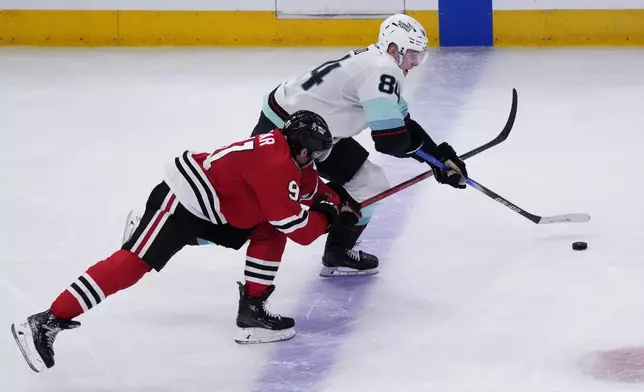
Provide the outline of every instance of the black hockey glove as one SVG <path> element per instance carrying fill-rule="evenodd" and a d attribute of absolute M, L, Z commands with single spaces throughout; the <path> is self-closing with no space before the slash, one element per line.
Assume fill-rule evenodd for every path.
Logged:
<path fill-rule="evenodd" d="M 447 184 L 455 188 L 463 189 L 466 188 L 465 177 L 466 179 L 468 175 L 465 163 L 460 159 L 452 147 L 447 143 L 442 143 L 437 146 L 437 154 L 433 156 L 448 166 L 448 169 L 443 170 L 431 164 L 432 170 L 437 181 L 443 184 Z"/>
<path fill-rule="evenodd" d="M 340 210 L 340 214 L 338 220 L 338 224 L 345 226 L 354 226 L 362 216 L 360 212 L 361 208 L 360 204 L 352 198 L 343 186 L 335 182 L 332 181 L 327 183 L 327 186 L 333 190 L 339 197 L 341 201 Z"/>
<path fill-rule="evenodd" d="M 319 194 L 314 197 L 313 202 L 309 209 L 311 211 L 315 211 L 324 214 L 327 220 L 327 231 L 331 226 L 335 224 L 338 219 L 338 215 L 340 214 L 340 210 L 339 206 L 335 204 L 330 201 L 328 201 L 329 193 Z"/>
<path fill-rule="evenodd" d="M 446 184 L 456 188 L 463 189 L 466 187 L 465 179 L 468 176 L 465 164 L 458 156 L 452 147 L 446 143 L 436 144 L 420 125 L 415 121 L 409 117 L 405 119 L 407 128 L 412 137 L 412 144 L 417 147 L 410 151 L 412 157 L 420 162 L 429 164 L 433 172 L 436 179 L 439 183 Z M 427 162 L 422 158 L 414 153 L 419 150 L 422 151 L 436 158 L 447 165 L 450 169 L 442 170 L 434 165 Z"/>

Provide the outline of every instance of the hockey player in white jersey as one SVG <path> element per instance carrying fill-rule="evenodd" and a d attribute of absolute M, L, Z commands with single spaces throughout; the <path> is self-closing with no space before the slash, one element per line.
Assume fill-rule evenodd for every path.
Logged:
<path fill-rule="evenodd" d="M 406 15 L 398 14 L 389 17 L 382 23 L 377 44 L 350 52 L 337 60 L 328 61 L 300 75 L 289 78 L 266 96 L 261 114 L 252 135 L 269 132 L 276 127 L 281 128 L 290 114 L 298 110 L 313 110 L 326 119 L 335 143 L 329 154 L 316 162 L 320 176 L 330 181 L 330 185 L 347 198 L 360 202 L 389 188 L 389 184 L 382 169 L 368 159 L 369 153 L 353 137 L 370 127 L 377 152 L 403 158 L 412 157 L 421 162 L 426 162 L 415 154 L 419 149 L 448 164 L 449 170 L 443 171 L 431 165 L 437 180 L 457 188 L 465 188 L 466 167 L 448 143 L 437 145 L 418 123 L 410 118 L 406 101 L 402 96 L 406 74 L 425 60 L 428 40 L 425 30 L 419 22 Z M 354 226 L 338 226 L 329 232 L 322 261 L 324 266 L 320 272 L 321 276 L 348 275 L 363 275 L 377 273 L 378 257 L 353 248 L 369 220 L 373 211 L 369 207 L 362 210 L 362 219 Z"/>

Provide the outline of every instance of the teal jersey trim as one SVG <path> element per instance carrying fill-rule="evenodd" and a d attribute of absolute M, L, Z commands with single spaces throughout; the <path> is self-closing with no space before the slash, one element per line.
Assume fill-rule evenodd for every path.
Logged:
<path fill-rule="evenodd" d="M 262 110 L 265 116 L 279 128 L 283 128 L 285 123 L 284 122 L 270 107 L 268 103 L 268 93 L 264 98 L 263 106 Z"/>
<path fill-rule="evenodd" d="M 400 105 L 396 102 L 388 98 L 375 98 L 362 102 L 362 104 L 367 122 L 372 130 L 376 131 L 396 128 L 404 126 L 404 117 Z"/>
<path fill-rule="evenodd" d="M 406 100 L 402 97 L 400 97 L 399 103 L 399 107 L 401 112 L 403 116 L 403 118 L 407 116 L 409 112 L 408 111 L 408 104 Z"/>

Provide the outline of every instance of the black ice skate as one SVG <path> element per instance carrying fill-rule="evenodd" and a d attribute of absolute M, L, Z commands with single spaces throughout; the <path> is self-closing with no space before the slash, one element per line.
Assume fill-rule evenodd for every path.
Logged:
<path fill-rule="evenodd" d="M 260 343 L 264 343 L 280 341 L 291 339 L 295 336 L 294 324 L 294 319 L 270 313 L 266 308 L 268 298 L 276 288 L 272 284 L 262 297 L 250 297 L 246 295 L 246 286 L 238 282 L 239 286 L 240 296 L 238 313 L 236 322 L 240 330 L 238 336 L 234 339 L 238 344 Z"/>
<path fill-rule="evenodd" d="M 373 275 L 378 273 L 379 260 L 376 256 L 360 250 L 350 249 L 334 246 L 328 246 L 325 250 L 322 260 L 323 266 L 319 274 L 324 277 L 346 276 L 369 275 Z"/>
<path fill-rule="evenodd" d="M 55 363 L 54 358 L 53 344 L 57 335 L 60 331 L 79 327 L 80 323 L 75 321 L 67 320 L 63 320 L 57 317 L 49 310 L 28 317 L 27 321 L 23 323 L 11 325 L 11 330 L 15 340 L 25 359 L 32 370 L 39 372 L 47 368 L 53 367 Z"/>

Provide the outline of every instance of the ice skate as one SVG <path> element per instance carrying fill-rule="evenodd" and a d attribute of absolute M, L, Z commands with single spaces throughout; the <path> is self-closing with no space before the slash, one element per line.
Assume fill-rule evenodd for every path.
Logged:
<path fill-rule="evenodd" d="M 294 329 L 294 319 L 270 313 L 266 308 L 268 298 L 276 288 L 272 284 L 262 297 L 250 297 L 246 295 L 246 286 L 238 282 L 239 286 L 240 294 L 239 308 L 236 322 L 240 330 L 235 340 L 238 344 L 265 343 L 287 340 L 293 338 L 296 333 Z"/>
<path fill-rule="evenodd" d="M 67 320 L 63 320 L 57 317 L 49 309 L 48 311 L 29 316 L 25 323 L 15 324 L 11 324 L 11 330 L 15 340 L 26 361 L 30 368 L 36 372 L 40 372 L 46 368 L 51 368 L 55 365 L 54 357 L 53 344 L 59 331 L 80 327 L 80 323 L 75 321 Z"/>
<path fill-rule="evenodd" d="M 369 253 L 354 249 L 345 249 L 341 247 L 331 246 L 326 248 L 322 260 L 323 266 L 319 274 L 323 277 L 350 276 L 356 276 L 373 275 L 378 273 L 379 260 L 376 256 Z"/>

